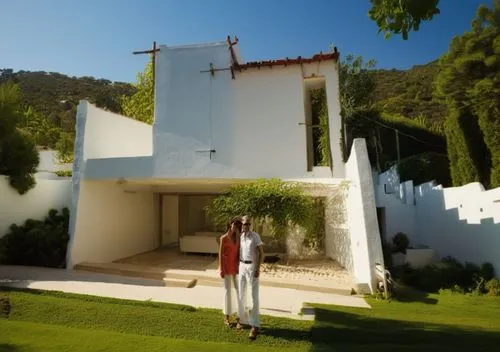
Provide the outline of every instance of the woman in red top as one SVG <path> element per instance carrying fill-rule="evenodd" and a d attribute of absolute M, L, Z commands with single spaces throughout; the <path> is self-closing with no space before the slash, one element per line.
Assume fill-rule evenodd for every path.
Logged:
<path fill-rule="evenodd" d="M 224 280 L 224 289 L 225 293 L 224 302 L 224 307 L 223 312 L 225 316 L 224 322 L 226 326 L 230 326 L 229 315 L 237 311 L 237 307 L 232 307 L 232 288 L 237 289 L 236 277 L 238 273 L 239 263 L 239 252 L 240 236 L 242 225 L 241 219 L 238 217 L 234 217 L 227 226 L 227 232 L 220 238 L 219 259 L 219 267 L 220 275 Z"/>

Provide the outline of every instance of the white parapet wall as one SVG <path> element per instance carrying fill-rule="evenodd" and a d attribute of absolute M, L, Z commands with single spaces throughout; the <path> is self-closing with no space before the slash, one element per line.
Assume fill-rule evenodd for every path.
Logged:
<path fill-rule="evenodd" d="M 473 183 L 458 187 L 445 188 L 432 182 L 427 183 L 414 187 L 411 181 L 400 183 L 394 169 L 379 175 L 375 188 L 377 193 L 377 207 L 384 208 L 386 236 L 389 241 L 395 233 L 400 232 L 407 234 L 413 247 L 419 248 L 423 246 L 434 250 L 439 258 L 451 256 L 463 262 L 468 261 L 479 265 L 485 262 L 490 262 L 495 266 L 497 275 L 500 275 L 500 188 L 487 190 L 479 183 Z"/>
<path fill-rule="evenodd" d="M 349 188 L 347 200 L 347 212 L 351 243 L 354 277 L 360 291 L 374 292 L 375 287 L 377 281 L 376 270 L 376 263 L 384 264 L 383 255 L 377 217 L 375 195 L 373 183 L 373 179 L 365 139 L 354 139 L 349 159 L 346 164 L 346 174 L 349 184 Z"/>
<path fill-rule="evenodd" d="M 0 237 L 4 236 L 11 224 L 21 224 L 29 218 L 41 220 L 47 215 L 49 210 L 54 209 L 59 211 L 65 207 L 71 208 L 71 178 L 50 179 L 36 178 L 36 186 L 25 194 L 21 195 L 9 185 L 8 177 L 0 175 Z"/>
<path fill-rule="evenodd" d="M 78 107 L 77 120 L 77 129 L 81 130 L 85 135 L 85 141 L 77 141 L 75 148 L 75 153 L 79 152 L 83 153 L 84 159 L 127 157 L 152 156 L 153 146 L 153 129 L 151 125 L 98 108 L 86 101 L 81 101 Z"/>

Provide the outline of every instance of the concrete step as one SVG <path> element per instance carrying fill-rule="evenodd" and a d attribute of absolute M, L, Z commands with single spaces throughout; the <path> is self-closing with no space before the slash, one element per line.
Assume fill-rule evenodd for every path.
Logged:
<path fill-rule="evenodd" d="M 158 280 L 163 280 L 165 277 L 165 271 L 159 268 L 135 265 L 126 264 L 118 263 L 97 263 L 83 262 L 74 266 L 74 270 L 80 271 L 93 272 L 107 274 L 142 278 Z"/>
<path fill-rule="evenodd" d="M 197 285 L 204 286 L 223 287 L 223 280 L 218 276 L 214 270 L 204 271 L 182 270 L 166 270 L 162 268 L 121 263 L 97 263 L 83 262 L 75 266 L 73 270 L 140 278 L 165 281 L 166 286 L 175 287 L 193 287 Z M 305 283 L 287 280 L 289 281 L 267 278 L 261 278 L 259 283 L 263 286 L 301 290 L 342 295 L 351 295 L 351 287 L 344 285 L 337 285 L 330 283 L 327 285 Z"/>
<path fill-rule="evenodd" d="M 164 278 L 163 281 L 164 282 L 166 287 L 175 287 L 188 288 L 192 288 L 196 286 L 197 284 L 197 279 L 183 280 L 185 279 L 174 279 Z"/>
<path fill-rule="evenodd" d="M 191 288 L 196 286 L 197 282 L 196 278 L 186 276 L 184 277 L 167 277 L 164 271 L 158 268 L 152 267 L 147 267 L 132 265 L 117 263 L 88 263 L 84 262 L 79 264 L 74 267 L 74 270 L 104 274 L 147 279 L 162 281 L 166 287 L 176 287 Z"/>

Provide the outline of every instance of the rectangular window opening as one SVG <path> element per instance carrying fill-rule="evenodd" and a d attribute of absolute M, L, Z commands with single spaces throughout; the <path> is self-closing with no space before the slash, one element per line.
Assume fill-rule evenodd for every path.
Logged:
<path fill-rule="evenodd" d="M 313 171 L 313 167 L 324 166 L 330 166 L 330 148 L 328 134 L 329 125 L 328 124 L 328 107 L 326 95 L 326 87 L 324 77 L 316 77 L 304 79 L 304 99 L 306 135 L 307 161 L 307 171 Z"/>

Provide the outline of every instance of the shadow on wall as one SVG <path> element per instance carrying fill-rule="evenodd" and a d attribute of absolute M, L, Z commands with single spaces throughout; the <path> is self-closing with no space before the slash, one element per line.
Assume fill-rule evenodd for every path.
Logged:
<path fill-rule="evenodd" d="M 500 217 L 500 205 L 493 203 L 486 205 L 479 203 L 477 198 L 464 192 L 461 205 L 452 204 L 457 199 L 450 199 L 446 194 L 446 189 L 436 188 L 434 190 L 425 192 L 423 197 L 417 195 L 416 212 L 416 224 L 419 242 L 437 251 L 440 257 L 452 256 L 461 261 L 466 261 L 478 264 L 489 262 L 493 264 L 497 271 L 496 275 L 500 275 L 500 257 L 497 252 L 500 247 L 500 221 L 495 223 L 495 215 Z"/>
<path fill-rule="evenodd" d="M 500 198 L 500 188 L 486 191 L 480 183 L 473 183 L 460 187 L 444 188 L 429 182 L 416 187 L 406 187 L 409 181 L 397 186 L 395 192 L 387 192 L 388 185 L 394 178 L 390 171 L 380 175 L 376 186 L 377 200 L 377 207 L 384 208 L 385 216 L 385 224 L 388 236 L 392 236 L 398 232 L 406 233 L 409 237 L 413 246 L 425 245 L 436 251 L 440 257 L 451 256 L 463 262 L 467 261 L 477 264 L 488 262 L 492 263 L 500 275 L 500 257 L 497 252 L 500 247 L 500 203 L 496 201 Z"/>

